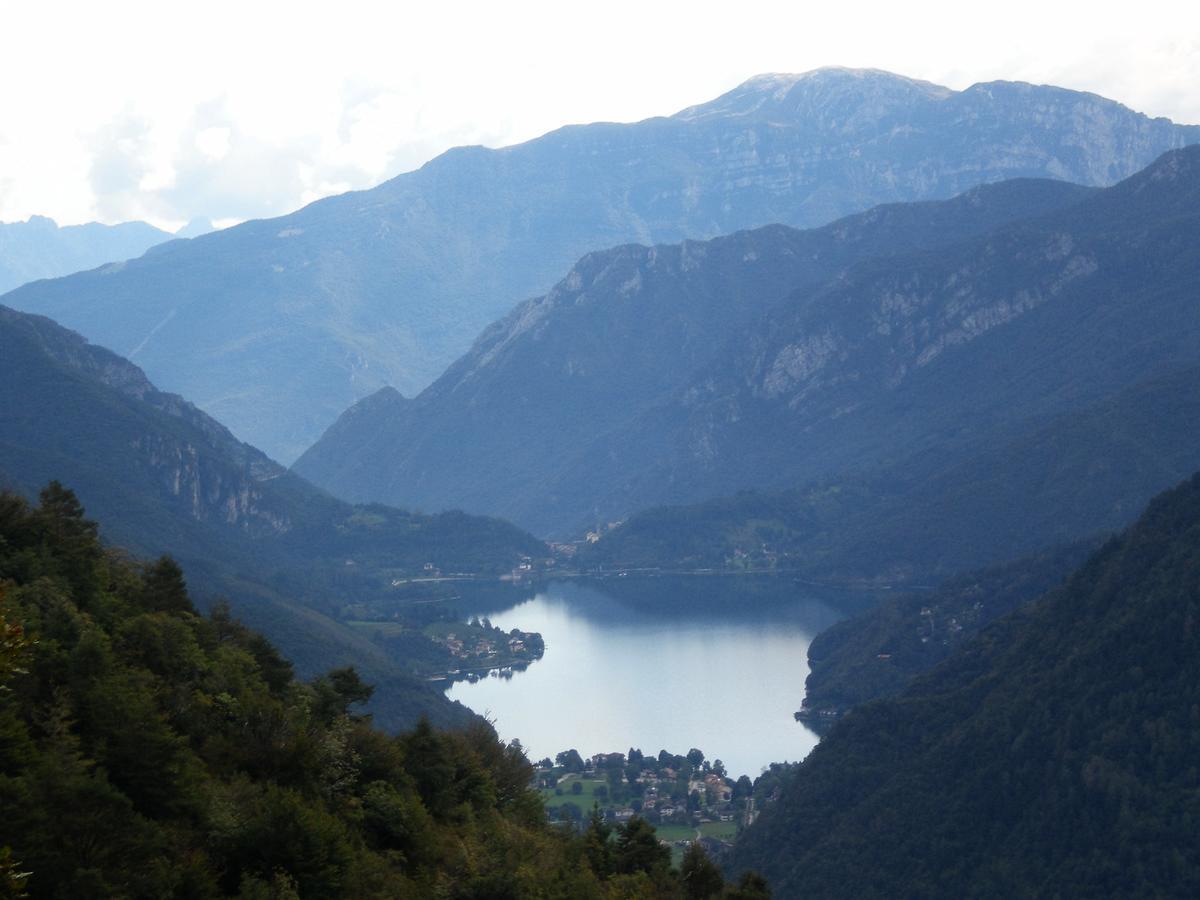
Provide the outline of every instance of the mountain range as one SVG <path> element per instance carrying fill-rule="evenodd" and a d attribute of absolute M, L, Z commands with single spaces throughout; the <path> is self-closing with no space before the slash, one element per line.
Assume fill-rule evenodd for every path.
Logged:
<path fill-rule="evenodd" d="M 105 521 L 105 534 L 119 546 L 140 555 L 172 554 L 184 567 L 194 593 L 208 604 L 217 596 L 227 596 L 238 615 L 276 641 L 304 675 L 351 663 L 380 686 L 376 714 L 385 726 L 412 725 L 421 713 L 443 723 L 462 722 L 469 714 L 411 676 L 411 666 L 340 621 L 342 606 L 376 597 L 401 604 L 388 584 L 397 573 L 422 571 L 426 563 L 449 571 L 508 572 L 526 555 L 541 554 L 544 545 L 507 523 L 455 514 L 424 516 L 382 506 L 354 507 L 331 497 L 232 436 L 224 427 L 176 395 L 161 392 L 131 363 L 46 319 L 0 307 L 0 406 L 5 412 L 0 439 L 0 486 L 32 497 L 54 479 L 75 490 L 89 514 Z"/>
<path fill-rule="evenodd" d="M 59 226 L 52 219 L 42 216 L 32 216 L 25 222 L 0 223 L 0 295 L 34 280 L 57 278 L 110 263 L 142 256 L 149 248 L 172 239 L 172 235 L 143 222 L 129 222 L 111 226 L 93 222 L 81 225 Z"/>
<path fill-rule="evenodd" d="M 370 190 L 325 199 L 282 218 L 251 222 L 187 242 L 173 242 L 137 260 L 22 288 L 4 299 L 13 308 L 45 314 L 138 362 L 159 385 L 188 397 L 238 435 L 286 464 L 294 460 L 352 403 L 387 385 L 411 397 L 432 382 L 486 326 L 521 300 L 544 293 L 584 253 L 633 241 L 648 244 L 707 238 L 773 222 L 808 228 L 883 202 L 951 197 L 978 184 L 1016 177 L 1049 177 L 1090 185 L 1108 185 L 1142 168 L 1165 150 L 1200 140 L 1200 128 L 1152 119 L 1096 95 L 1018 83 L 992 82 L 957 91 L 875 70 L 823 69 L 801 75 L 760 75 L 710 103 L 634 124 L 571 125 L 527 143 L 502 149 L 458 148 Z"/>
<path fill-rule="evenodd" d="M 351 408 L 295 465 L 296 470 L 347 498 L 405 497 L 418 506 L 499 510 L 540 530 L 580 527 L 613 487 L 586 479 L 579 487 L 595 495 L 566 510 L 557 484 L 583 478 L 579 456 L 602 435 L 620 430 L 690 386 L 698 370 L 731 353 L 730 335 L 744 332 L 795 291 L 815 291 L 864 260 L 929 250 L 1077 201 L 1089 190 L 1058 182 L 1015 181 L 979 188 L 954 200 L 881 207 L 808 232 L 775 226 L 703 242 L 651 247 L 630 245 L 586 255 L 547 296 L 524 303 L 483 333 L 473 348 L 429 388 L 411 400 L 387 388 Z M 647 457 L 658 449 L 652 439 L 643 449 Z M 612 505 L 601 514 L 628 512 Z"/>
<path fill-rule="evenodd" d="M 758 521 L 776 534 L 748 541 L 750 549 L 786 538 L 806 565 L 850 577 L 938 577 L 1019 556 L 1103 528 L 1122 528 L 1148 498 L 1200 465 L 1194 445 L 1196 365 L 1200 364 L 1200 320 L 1195 302 L 1200 228 L 1200 147 L 1171 152 L 1115 187 L 1096 191 L 1047 181 L 1017 181 L 973 190 L 952 201 L 883 207 L 808 233 L 776 227 L 672 247 L 625 247 L 586 256 L 547 297 L 524 304 L 490 330 L 440 380 L 412 401 L 387 390 L 351 409 L 296 465 L 296 470 L 343 497 L 501 514 L 542 535 L 567 536 L 655 505 L 689 503 L 749 488 L 796 492 L 779 500 L 745 498 L 634 519 L 597 545 L 594 558 L 607 564 L 725 564 L 729 532 Z"/>

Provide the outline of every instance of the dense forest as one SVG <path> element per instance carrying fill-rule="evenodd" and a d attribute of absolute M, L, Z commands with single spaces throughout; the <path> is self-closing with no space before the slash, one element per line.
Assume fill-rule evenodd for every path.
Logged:
<path fill-rule="evenodd" d="M 767 897 L 769 891 L 755 874 L 729 886 L 697 846 L 676 870 L 648 823 L 636 818 L 614 828 L 596 816 L 581 832 L 551 826 L 532 782 L 532 769 L 518 743 L 504 744 L 482 720 L 460 731 L 437 731 L 424 722 L 402 736 L 385 735 L 358 711 L 373 689 L 347 667 L 302 683 L 270 643 L 232 618 L 222 603 L 202 618 L 191 604 L 182 570 L 168 556 L 146 563 L 104 546 L 73 493 L 54 482 L 42 491 L 36 507 L 15 494 L 0 494 L 0 804 L 0 897 L 284 898 Z"/>
<path fill-rule="evenodd" d="M 992 568 L 950 579 L 934 590 L 889 597 L 856 616 L 837 623 L 816 636 L 808 648 L 809 669 L 801 718 L 823 726 L 854 705 L 900 692 L 917 677 L 952 655 L 989 623 L 1057 586 L 1099 545 L 1098 540 L 1059 547 Z"/>
<path fill-rule="evenodd" d="M 759 867 L 785 897 L 997 897 L 1030 896 L 1194 897 L 1200 895 L 1200 704 L 1200 656 L 1195 651 L 1200 618 L 1200 474 L 1155 500 L 1135 526 L 1100 549 L 1060 587 L 995 622 L 898 696 L 858 705 L 839 721 L 735 847 L 735 866 Z"/>

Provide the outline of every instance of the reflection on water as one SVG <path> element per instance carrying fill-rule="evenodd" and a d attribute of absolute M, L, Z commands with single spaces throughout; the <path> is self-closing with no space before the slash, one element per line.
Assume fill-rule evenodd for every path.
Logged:
<path fill-rule="evenodd" d="M 493 720 L 503 739 L 519 738 L 533 761 L 573 747 L 585 755 L 639 748 L 650 754 L 665 748 L 679 754 L 698 746 L 711 759 L 722 759 L 730 773 L 756 775 L 771 761 L 801 760 L 818 741 L 815 734 L 792 718 L 803 698 L 808 645 L 815 634 L 847 615 L 850 605 L 862 605 L 862 598 L 814 599 L 808 591 L 790 582 L 728 578 L 663 579 L 613 580 L 595 585 L 555 582 L 519 604 L 500 610 L 481 608 L 497 626 L 542 632 L 547 655 L 524 670 L 452 685 L 447 694 Z"/>

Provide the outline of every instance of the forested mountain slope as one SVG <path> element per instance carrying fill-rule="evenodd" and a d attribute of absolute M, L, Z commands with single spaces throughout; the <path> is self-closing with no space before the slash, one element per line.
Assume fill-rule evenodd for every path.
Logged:
<path fill-rule="evenodd" d="M 1200 269 L 1200 147 L 1169 153 L 1138 175 L 1055 213 L 1003 227 L 986 236 L 909 258 L 868 263 L 813 294 L 803 291 L 730 340 L 726 354 L 692 377 L 689 387 L 629 426 L 599 438 L 563 479 L 545 488 L 572 509 L 598 504 L 588 486 L 604 488 L 600 519 L 612 520 L 654 498 L 685 502 L 746 487 L 787 487 L 851 470 L 882 467 L 918 452 L 938 454 L 945 465 L 1063 413 L 1073 412 L 1144 381 L 1200 362 L 1200 309 L 1196 302 Z"/>
<path fill-rule="evenodd" d="M 385 507 L 353 507 L 321 492 L 233 437 L 222 426 L 179 397 L 158 391 L 137 367 L 46 319 L 0 308 L 0 407 L 5 413 L 0 439 L 0 480 L 30 497 L 53 479 L 75 488 L 89 512 L 111 523 L 105 533 L 120 545 L 142 554 L 170 553 L 187 566 L 193 585 L 207 604 L 215 594 L 228 595 L 238 614 L 270 635 L 307 675 L 355 660 L 382 687 L 378 699 L 380 716 L 389 726 L 412 721 L 422 709 L 439 720 L 463 720 L 465 711 L 450 706 L 439 693 L 402 676 L 405 667 L 333 619 L 348 597 L 380 595 L 394 573 L 420 571 L 427 562 L 450 571 L 508 572 L 525 554 L 537 554 L 543 545 L 507 523 L 456 514 L 425 516 Z"/>
<path fill-rule="evenodd" d="M 437 732 L 424 721 L 402 736 L 384 735 L 359 713 L 371 690 L 352 668 L 341 668 L 302 683 L 272 645 L 217 606 L 207 617 L 196 614 L 180 569 L 167 559 L 141 563 L 104 548 L 73 494 L 53 484 L 34 505 L 0 491 L 0 882 L 3 897 L 241 898 L 247 900 L 402 898 L 633 897 L 678 900 L 685 884 L 650 827 L 638 818 L 613 830 L 599 824 L 584 836 L 552 828 L 532 781 L 533 771 L 517 742 L 505 745 L 482 720 L 459 732 Z M 704 864 L 708 885 L 723 888 L 719 872 Z M 729 896 L 760 900 L 764 894 L 735 892 Z"/>
<path fill-rule="evenodd" d="M 1194 839 L 1200 814 L 1200 723 L 1196 703 L 1200 666 L 1195 644 L 1200 612 L 1200 475 L 1156 499 L 1133 527 L 1104 546 L 1060 588 L 986 628 L 980 635 L 897 697 L 858 706 L 843 718 L 794 774 L 778 802 L 767 809 L 736 846 L 734 865 L 762 867 L 780 897 L 1195 896 L 1200 889 L 1200 848 Z"/>

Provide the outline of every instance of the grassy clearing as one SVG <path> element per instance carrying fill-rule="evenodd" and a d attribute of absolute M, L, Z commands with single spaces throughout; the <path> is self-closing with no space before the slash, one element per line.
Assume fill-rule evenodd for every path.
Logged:
<path fill-rule="evenodd" d="M 724 840 L 731 840 L 736 836 L 737 830 L 737 823 L 733 821 L 727 822 L 718 822 L 702 823 L 699 827 L 702 836 L 716 838 Z"/>
<path fill-rule="evenodd" d="M 567 802 L 573 802 L 584 810 L 585 814 L 590 812 L 594 802 L 599 802 L 603 808 L 610 804 L 608 797 L 596 798 L 595 793 L 596 789 L 602 787 L 607 790 L 608 784 L 606 779 L 586 779 L 576 775 L 568 775 L 559 781 L 558 788 L 562 788 L 562 795 L 557 794 L 555 789 L 543 789 L 542 794 L 545 804 L 549 808 L 556 808 Z M 572 789 L 572 783 L 579 783 L 583 786 L 580 794 L 573 794 Z"/>
<path fill-rule="evenodd" d="M 690 826 L 674 824 L 655 825 L 656 833 L 660 840 L 671 841 L 694 840 L 696 836 L 696 829 Z"/>

